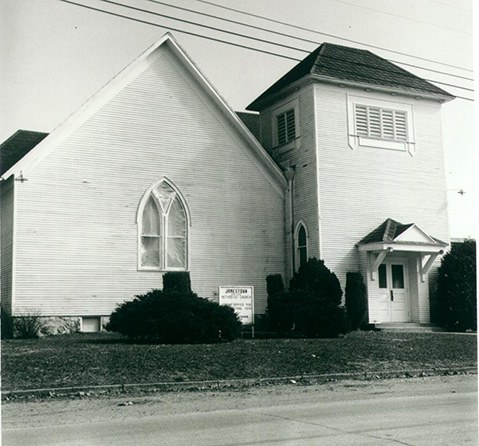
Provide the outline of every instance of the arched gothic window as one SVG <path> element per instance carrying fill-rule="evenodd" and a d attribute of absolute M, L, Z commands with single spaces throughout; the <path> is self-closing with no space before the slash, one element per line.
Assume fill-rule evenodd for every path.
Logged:
<path fill-rule="evenodd" d="M 167 180 L 163 179 L 146 193 L 140 204 L 138 219 L 139 229 L 139 268 L 157 270 L 187 270 L 188 220 L 188 214 L 186 206 L 178 190 Z"/>
<path fill-rule="evenodd" d="M 301 266 L 307 263 L 308 257 L 308 237 L 305 225 L 301 221 L 297 226 L 296 231 L 296 235 L 295 239 L 296 245 L 296 258 L 295 267 L 297 272 Z"/>

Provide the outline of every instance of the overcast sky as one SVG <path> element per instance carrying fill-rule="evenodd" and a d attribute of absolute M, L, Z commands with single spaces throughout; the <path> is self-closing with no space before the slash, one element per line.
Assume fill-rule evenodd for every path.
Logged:
<path fill-rule="evenodd" d="M 166 0 L 162 2 L 151 0 L 113 0 L 119 3 L 178 18 L 180 21 L 118 6 L 104 0 L 74 0 L 70 1 L 157 24 L 156 26 L 84 8 L 57 0 L 1 0 L 0 5 L 0 60 L 1 64 L 0 141 L 5 140 L 18 129 L 50 132 L 93 94 L 167 31 L 171 32 L 233 109 L 240 111 L 294 65 L 324 41 L 367 49 L 390 60 L 416 66 L 399 65 L 424 78 L 441 82 L 438 86 L 457 96 L 472 99 L 473 51 L 472 0 L 303 0 L 295 2 L 283 0 Z M 451 237 L 475 236 L 474 209 L 474 102 L 459 98 L 443 106 L 443 133 L 449 204 Z M 261 28 L 255 29 L 169 7 L 165 3 Z M 275 54 L 266 54 L 183 33 L 179 30 L 262 50 Z M 279 46 L 230 34 L 237 33 L 283 45 Z M 187 21 L 227 30 L 229 34 L 185 22 Z M 250 13 L 256 17 L 216 6 L 211 3 Z"/>

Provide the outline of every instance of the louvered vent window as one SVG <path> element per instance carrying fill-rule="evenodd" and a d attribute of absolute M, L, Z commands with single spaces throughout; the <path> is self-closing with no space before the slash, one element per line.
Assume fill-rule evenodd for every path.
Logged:
<path fill-rule="evenodd" d="M 407 136 L 408 132 L 407 125 L 407 113 L 404 111 L 394 110 L 362 105 L 355 105 L 355 116 L 356 132 L 358 136 L 381 139 L 401 141 L 407 141 Z"/>
<path fill-rule="evenodd" d="M 278 145 L 282 145 L 294 140 L 296 136 L 295 125 L 295 119 L 294 108 L 287 111 L 278 115 L 277 118 L 278 142 Z"/>

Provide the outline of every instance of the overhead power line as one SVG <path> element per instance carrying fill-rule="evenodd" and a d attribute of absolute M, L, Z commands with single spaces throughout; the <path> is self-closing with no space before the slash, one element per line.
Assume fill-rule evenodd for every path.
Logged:
<path fill-rule="evenodd" d="M 312 51 L 278 43 L 268 40 L 262 39 L 247 35 L 223 29 L 224 28 L 215 27 L 191 21 L 145 9 L 140 8 L 128 5 L 111 0 L 98 0 L 106 3 L 111 4 L 133 10 L 176 21 L 220 32 L 238 37 L 240 37 L 255 41 L 293 50 L 308 54 Z M 472 89 L 452 84 L 425 78 L 425 80 L 436 83 L 469 91 L 475 91 Z M 156 3 L 167 4 L 163 2 L 158 2 L 155 0 L 150 0 Z M 382 69 L 382 71 L 389 71 L 391 70 L 386 70 Z M 294 59 L 299 61 L 302 59 Z"/>
<path fill-rule="evenodd" d="M 212 30 L 217 31 L 244 38 L 264 43 L 271 44 L 288 49 L 293 50 L 300 51 L 304 51 L 295 47 L 274 42 L 269 41 L 264 39 L 254 37 L 243 34 L 225 30 L 217 27 L 211 26 L 172 16 L 136 7 L 116 2 L 112 0 L 98 0 L 106 3 L 111 4 L 122 7 L 137 11 L 146 13 L 176 21 Z"/>
<path fill-rule="evenodd" d="M 470 14 L 473 11 L 464 8 L 458 7 L 457 6 L 442 2 L 434 0 L 428 0 L 431 2 L 442 5 L 448 7 L 466 12 Z M 472 3 L 471 4 L 472 6 Z"/>
<path fill-rule="evenodd" d="M 475 81 L 473 80 L 475 79 L 462 76 L 452 74 L 441 71 L 423 67 L 416 65 L 403 62 L 397 61 L 390 59 L 386 59 L 389 61 L 394 63 L 399 64 L 424 70 L 440 74 L 451 76 L 460 79 L 470 81 Z"/>
<path fill-rule="evenodd" d="M 62 2 L 109 15 L 122 18 L 144 24 L 146 24 L 160 28 L 166 29 L 188 35 L 196 37 L 241 48 L 261 53 L 299 62 L 302 59 L 300 59 L 261 49 L 252 47 L 204 35 L 180 29 L 162 25 L 152 22 L 121 14 L 87 5 L 69 0 L 58 0 Z M 455 97 L 473 102 L 473 99 L 457 96 Z"/>
<path fill-rule="evenodd" d="M 162 25 L 152 22 L 109 11 L 68 0 L 58 0 L 58 1 L 81 7 L 87 9 L 130 20 L 140 23 L 151 25 L 159 28 L 166 29 L 193 36 L 225 44 L 266 54 L 294 61 L 298 61 L 299 59 L 292 57 L 248 46 L 215 38 L 192 32 L 183 30 L 169 26 Z"/>
<path fill-rule="evenodd" d="M 226 22 L 235 24 L 273 34 L 313 44 L 317 46 L 321 43 L 317 41 L 305 38 L 258 26 L 236 20 L 226 18 L 196 10 L 175 5 L 157 0 L 145 0 L 153 3 L 180 10 Z M 412 64 L 390 59 L 386 59 L 391 62 L 408 66 L 436 73 L 458 78 L 465 80 L 472 81 L 474 79 L 457 75 Z M 299 51 L 302 51 L 309 54 L 312 51 L 310 50 L 295 48 Z"/>
<path fill-rule="evenodd" d="M 415 22 L 424 24 L 435 27 L 444 29 L 463 34 L 472 34 L 467 32 L 466 32 L 433 23 L 416 19 L 380 10 L 373 8 L 352 3 L 342 0 L 333 0 L 333 1 L 351 6 L 376 12 L 382 14 L 391 16 Z"/>
<path fill-rule="evenodd" d="M 325 33 L 312 29 L 303 27 L 278 20 L 273 19 L 263 16 L 247 12 L 215 3 L 207 0 L 194 0 L 196 1 L 214 6 L 220 8 L 236 12 L 242 14 L 262 19 L 271 22 L 276 23 L 297 29 L 314 33 L 354 43 L 373 48 L 386 51 L 393 53 L 418 59 L 459 69 L 466 71 L 473 72 L 473 70 L 466 68 L 434 60 L 408 54 L 373 45 L 360 42 L 355 40 L 349 39 L 334 35 Z"/>

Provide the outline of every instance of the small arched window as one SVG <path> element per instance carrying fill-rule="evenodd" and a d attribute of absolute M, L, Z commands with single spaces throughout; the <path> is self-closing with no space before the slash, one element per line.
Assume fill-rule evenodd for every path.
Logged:
<path fill-rule="evenodd" d="M 308 257 L 308 237 L 306 229 L 304 224 L 301 222 L 297 225 L 295 241 L 296 241 L 296 271 L 298 271 L 301 266 L 307 263 Z"/>
<path fill-rule="evenodd" d="M 142 200 L 139 211 L 139 269 L 165 270 L 187 270 L 187 262 L 188 213 L 183 200 L 178 190 L 164 178 L 154 187 L 150 189 Z"/>

